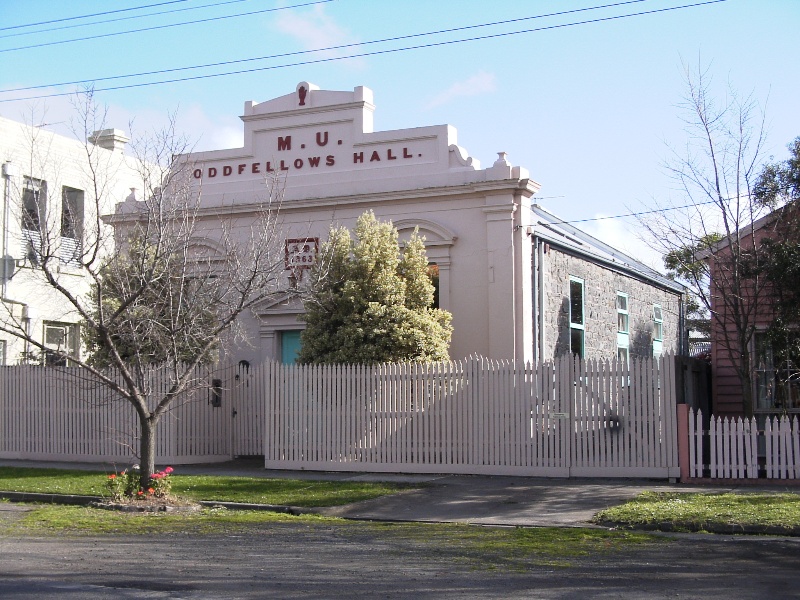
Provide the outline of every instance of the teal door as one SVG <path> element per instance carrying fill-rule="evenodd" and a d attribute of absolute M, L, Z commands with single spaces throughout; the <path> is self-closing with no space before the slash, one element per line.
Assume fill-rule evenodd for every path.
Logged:
<path fill-rule="evenodd" d="M 281 332 L 281 362 L 284 364 L 294 364 L 301 347 L 301 330 L 289 330 Z"/>

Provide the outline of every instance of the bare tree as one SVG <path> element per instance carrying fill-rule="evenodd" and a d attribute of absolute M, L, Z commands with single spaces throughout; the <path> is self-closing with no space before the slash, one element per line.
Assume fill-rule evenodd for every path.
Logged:
<path fill-rule="evenodd" d="M 745 414 L 753 414 L 752 339 L 756 328 L 759 306 L 768 290 L 760 270 L 764 262 L 763 251 L 755 236 L 749 234 L 749 227 L 769 211 L 752 193 L 762 165 L 765 133 L 764 117 L 752 96 L 741 97 L 731 88 L 721 102 L 712 96 L 709 69 L 698 66 L 695 70 L 685 66 L 686 95 L 681 106 L 687 137 L 685 147 L 674 150 L 664 166 L 676 183 L 677 198 L 656 202 L 657 216 L 640 218 L 650 245 L 664 255 L 666 267 L 697 297 L 702 308 L 708 311 L 718 352 L 739 379 Z"/>
<path fill-rule="evenodd" d="M 247 211 L 204 205 L 201 185 L 194 177 L 186 142 L 175 135 L 174 119 L 166 130 L 133 145 L 134 157 L 125 159 L 138 170 L 141 188 L 113 209 L 112 182 L 119 164 L 88 141 L 81 162 L 88 178 L 78 243 L 65 246 L 63 240 L 71 215 L 36 216 L 36 235 L 28 237 L 36 268 L 30 271 L 42 289 L 55 296 L 81 323 L 82 335 L 89 353 L 84 357 L 47 346 L 10 310 L 0 324 L 0 331 L 16 336 L 56 363 L 67 363 L 103 385 L 115 401 L 131 403 L 138 417 L 142 487 L 148 485 L 155 468 L 155 442 L 158 422 L 168 410 L 208 383 L 196 378 L 198 364 L 213 362 L 225 344 L 240 340 L 243 334 L 239 319 L 256 304 L 287 292 L 278 220 L 282 189 L 279 179 L 267 179 L 259 202 L 247 204 Z M 83 139 L 92 140 L 92 133 L 102 129 L 102 117 L 88 101 L 80 112 Z M 157 363 L 169 375 L 167 388 L 154 388 L 148 378 L 148 368 Z M 74 273 L 79 273 L 88 285 L 76 287 Z M 65 263 L 73 272 L 65 276 Z"/>

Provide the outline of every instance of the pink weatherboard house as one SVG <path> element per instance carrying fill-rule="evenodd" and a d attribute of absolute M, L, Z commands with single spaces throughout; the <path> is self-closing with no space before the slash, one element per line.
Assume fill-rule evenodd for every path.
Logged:
<path fill-rule="evenodd" d="M 785 209 L 778 209 L 737 232 L 735 244 L 726 238 L 706 258 L 709 262 L 711 279 L 710 290 L 712 307 L 711 356 L 713 384 L 712 411 L 717 416 L 733 416 L 747 414 L 749 403 L 753 413 L 762 417 L 769 414 L 800 413 L 800 384 L 796 365 L 778 364 L 764 333 L 775 318 L 774 291 L 763 276 L 748 273 L 746 268 L 734 268 L 737 262 L 730 260 L 731 252 L 739 252 L 744 258 L 738 263 L 746 265 L 748 256 L 756 256 L 763 251 L 763 242 L 768 239 L 777 239 L 786 234 L 782 230 Z M 736 328 L 737 321 L 745 326 Z"/>

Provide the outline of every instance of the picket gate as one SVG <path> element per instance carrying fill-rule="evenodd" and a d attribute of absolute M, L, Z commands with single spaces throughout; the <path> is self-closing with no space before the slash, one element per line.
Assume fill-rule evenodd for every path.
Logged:
<path fill-rule="evenodd" d="M 562 477 L 677 477 L 679 473 L 676 440 L 674 357 L 626 362 L 581 360 L 567 356 L 553 361 L 534 364 L 477 358 L 436 364 L 340 365 L 286 365 L 270 362 L 241 374 L 234 396 L 234 406 L 263 407 L 263 452 L 267 468 L 348 471 L 496 474 Z"/>

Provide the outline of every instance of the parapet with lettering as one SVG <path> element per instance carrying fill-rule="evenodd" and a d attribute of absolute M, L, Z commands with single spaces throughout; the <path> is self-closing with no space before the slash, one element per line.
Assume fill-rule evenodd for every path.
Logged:
<path fill-rule="evenodd" d="M 261 103 L 246 101 L 242 118 L 244 126 L 244 146 L 240 148 L 193 153 L 183 157 L 189 164 L 195 185 L 203 185 L 203 196 L 212 200 L 218 193 L 244 200 L 243 193 L 265 177 L 285 177 L 286 200 L 372 193 L 458 185 L 501 179 L 527 179 L 527 171 L 518 167 L 481 169 L 479 162 L 457 144 L 457 130 L 448 124 L 377 132 L 373 130 L 373 91 L 360 85 L 351 92 L 324 90 L 306 81 L 298 83 L 293 92 Z"/>

